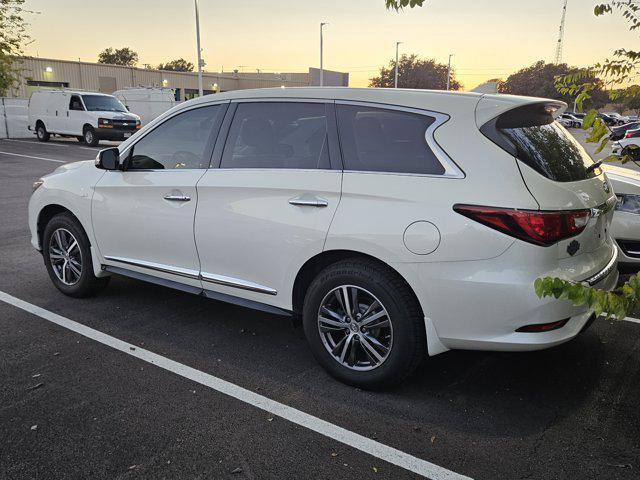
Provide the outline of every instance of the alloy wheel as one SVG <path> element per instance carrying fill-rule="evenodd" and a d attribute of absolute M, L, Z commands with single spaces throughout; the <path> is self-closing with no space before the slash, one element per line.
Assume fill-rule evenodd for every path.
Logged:
<path fill-rule="evenodd" d="M 370 292 L 363 288 L 352 285 L 342 285 L 330 291 L 322 300 L 318 314 L 318 328 L 323 344 L 334 360 L 343 366 L 353 370 L 363 371 L 372 370 L 380 366 L 388 357 L 391 351 L 393 343 L 393 331 L 391 318 L 382 303 Z"/>
<path fill-rule="evenodd" d="M 54 272 L 57 278 L 66 285 L 70 286 L 76 284 L 80 279 L 82 272 L 82 254 L 78 241 L 70 231 L 64 228 L 58 228 L 53 233 L 50 239 L 48 252 L 50 261 Z"/>

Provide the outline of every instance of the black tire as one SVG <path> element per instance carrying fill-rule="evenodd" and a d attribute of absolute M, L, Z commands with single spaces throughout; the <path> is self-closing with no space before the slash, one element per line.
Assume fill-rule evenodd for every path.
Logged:
<path fill-rule="evenodd" d="M 86 126 L 84 129 L 83 134 L 83 138 L 85 143 L 89 146 L 90 146 L 94 147 L 98 145 L 99 141 L 96 135 L 95 134 L 95 130 L 90 126 Z"/>
<path fill-rule="evenodd" d="M 48 142 L 50 139 L 50 134 L 46 129 L 45 125 L 41 122 L 39 122 L 36 126 L 36 133 L 37 137 L 40 142 Z"/>
<path fill-rule="evenodd" d="M 306 292 L 303 310 L 303 323 L 305 335 L 315 358 L 327 372 L 342 382 L 365 389 L 387 388 L 401 382 L 413 372 L 427 355 L 425 326 L 422 311 L 413 292 L 398 274 L 382 264 L 368 259 L 355 258 L 338 262 L 327 267 L 317 275 Z M 381 303 L 387 311 L 392 327 L 392 340 L 391 347 L 384 361 L 371 370 L 355 370 L 344 365 L 330 353 L 324 342 L 319 330 L 318 317 L 322 301 L 333 290 L 343 285 L 354 286 L 365 290 Z M 357 348 L 363 348 L 359 340 Z"/>
<path fill-rule="evenodd" d="M 85 142 L 83 141 L 85 141 L 83 136 L 77 136 L 76 138 L 78 142 L 83 143 Z"/>
<path fill-rule="evenodd" d="M 52 218 L 45 227 L 43 234 L 42 249 L 44 261 L 49 275 L 55 286 L 64 294 L 72 297 L 81 298 L 87 297 L 95 294 L 106 287 L 111 277 L 103 277 L 99 278 L 94 275 L 90 246 L 89 241 L 84 230 L 76 218 L 68 213 L 60 213 Z M 69 232 L 73 236 L 77 242 L 80 255 L 80 274 L 76 282 L 70 285 L 63 282 L 57 275 L 52 264 L 50 248 L 54 234 L 59 229 Z"/>

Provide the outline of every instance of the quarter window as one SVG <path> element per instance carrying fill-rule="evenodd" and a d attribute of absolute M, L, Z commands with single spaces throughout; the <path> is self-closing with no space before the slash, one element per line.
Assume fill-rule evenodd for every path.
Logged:
<path fill-rule="evenodd" d="M 320 169 L 330 169 L 327 139 L 327 116 L 325 103 L 284 102 L 239 103 L 232 123 L 222 157 L 221 168 Z"/>
<path fill-rule="evenodd" d="M 337 105 L 340 140 L 345 170 L 441 175 L 446 171 L 426 142 L 426 130 L 435 121 L 435 117 L 395 110 L 349 105 Z"/>
<path fill-rule="evenodd" d="M 209 168 L 210 156 L 205 154 L 208 145 L 213 133 L 217 133 L 220 126 L 223 109 L 221 105 L 214 105 L 188 111 L 177 115 L 167 120 L 137 142 L 133 147 L 128 167 L 129 170 L 146 169 L 194 169 Z"/>

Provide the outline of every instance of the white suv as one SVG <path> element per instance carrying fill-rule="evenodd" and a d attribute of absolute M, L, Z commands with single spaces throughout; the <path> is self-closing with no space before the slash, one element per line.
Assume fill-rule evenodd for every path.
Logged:
<path fill-rule="evenodd" d="M 608 231 L 616 199 L 605 176 L 580 145 L 553 119 L 566 105 L 550 100 L 508 96 L 383 89 L 295 88 L 236 91 L 192 100 L 167 111 L 117 148 L 103 150 L 95 162 L 68 163 L 37 182 L 28 208 L 33 245 L 42 252 L 47 270 L 55 286 L 68 296 L 88 296 L 106 285 L 111 274 L 118 274 L 261 310 L 301 317 L 310 347 L 318 361 L 335 377 L 361 387 L 375 387 L 400 381 L 426 357 L 451 349 L 532 350 L 554 346 L 575 337 L 594 316 L 587 308 L 575 308 L 566 300 L 537 299 L 532 285 L 538 276 L 558 276 L 609 289 L 615 285 L 617 251 Z"/>

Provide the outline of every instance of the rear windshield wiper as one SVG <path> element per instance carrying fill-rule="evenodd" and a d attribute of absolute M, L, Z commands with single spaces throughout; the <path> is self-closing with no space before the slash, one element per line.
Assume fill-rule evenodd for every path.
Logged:
<path fill-rule="evenodd" d="M 590 173 L 603 164 L 603 161 L 599 161 L 594 163 L 585 169 L 587 174 Z"/>

